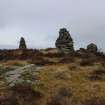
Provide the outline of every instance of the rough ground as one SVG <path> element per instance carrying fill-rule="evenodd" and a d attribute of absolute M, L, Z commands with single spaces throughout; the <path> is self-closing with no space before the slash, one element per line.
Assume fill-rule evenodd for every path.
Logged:
<path fill-rule="evenodd" d="M 56 56 L 49 55 L 45 56 L 38 56 L 33 57 L 32 61 L 28 60 L 15 60 L 1 61 L 0 70 L 0 105 L 105 105 L 105 60 L 99 56 L 86 57 L 88 56 L 83 57 L 73 56 L 75 57 L 67 56 Z"/>

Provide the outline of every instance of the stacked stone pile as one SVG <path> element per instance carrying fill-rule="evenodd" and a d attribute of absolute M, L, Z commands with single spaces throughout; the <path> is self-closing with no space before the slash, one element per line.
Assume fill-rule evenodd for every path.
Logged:
<path fill-rule="evenodd" d="M 19 49 L 26 49 L 27 48 L 25 40 L 23 37 L 21 37 L 19 47 Z"/>
<path fill-rule="evenodd" d="M 63 54 L 72 54 L 74 52 L 73 39 L 72 39 L 70 34 L 67 30 L 66 28 L 61 28 L 63 29 L 60 29 L 59 33 L 59 37 L 57 39 L 55 44 L 59 52 Z"/>

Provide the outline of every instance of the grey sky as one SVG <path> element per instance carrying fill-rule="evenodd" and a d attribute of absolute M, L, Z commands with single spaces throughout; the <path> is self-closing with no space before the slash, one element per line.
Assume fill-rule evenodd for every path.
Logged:
<path fill-rule="evenodd" d="M 99 47 L 105 51 L 105 4 L 105 0 L 0 0 L 0 47 L 3 48 L 7 48 L 7 45 L 12 47 L 14 46 L 18 47 L 19 40 L 21 36 L 25 37 L 28 47 L 41 48 L 52 47 L 56 46 L 54 44 L 56 39 L 58 36 L 58 32 L 60 28 L 65 27 L 70 31 L 71 35 L 74 39 L 75 44 L 75 48 L 84 47 L 89 43 L 92 42 L 96 43 Z"/>

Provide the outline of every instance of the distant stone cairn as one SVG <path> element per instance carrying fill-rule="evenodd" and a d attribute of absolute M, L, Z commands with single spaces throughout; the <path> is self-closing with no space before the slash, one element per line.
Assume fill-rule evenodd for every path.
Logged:
<path fill-rule="evenodd" d="M 26 49 L 27 47 L 25 41 L 26 40 L 22 37 L 21 36 L 19 47 L 19 49 Z"/>
<path fill-rule="evenodd" d="M 61 28 L 63 29 L 60 29 L 59 33 L 59 37 L 57 39 L 55 44 L 59 52 L 63 54 L 73 54 L 74 52 L 73 39 L 72 39 L 70 34 L 67 30 L 66 28 Z"/>
<path fill-rule="evenodd" d="M 98 51 L 97 45 L 93 43 L 89 44 L 87 47 L 87 51 L 94 53 Z"/>

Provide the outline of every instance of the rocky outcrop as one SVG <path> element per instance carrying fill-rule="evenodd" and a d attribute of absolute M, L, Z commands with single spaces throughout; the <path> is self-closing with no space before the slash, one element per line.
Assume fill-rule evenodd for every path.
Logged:
<path fill-rule="evenodd" d="M 25 40 L 23 37 L 21 37 L 19 47 L 19 49 L 26 49 L 27 48 Z"/>
<path fill-rule="evenodd" d="M 92 43 L 88 45 L 87 48 L 88 53 L 89 52 L 96 53 L 98 49 L 96 44 Z"/>
<path fill-rule="evenodd" d="M 61 30 L 60 28 L 59 35 L 58 39 L 57 39 L 55 44 L 59 52 L 63 54 L 72 54 L 74 51 L 73 40 L 70 35 L 70 34 L 67 30 L 66 28 L 62 28 Z"/>

